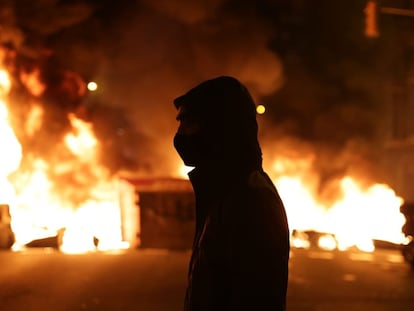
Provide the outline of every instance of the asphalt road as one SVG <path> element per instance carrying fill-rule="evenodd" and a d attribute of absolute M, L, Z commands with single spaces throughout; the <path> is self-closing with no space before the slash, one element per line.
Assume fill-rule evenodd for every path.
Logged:
<path fill-rule="evenodd" d="M 399 251 L 391 250 L 379 250 L 372 253 L 364 253 L 356 251 L 335 252 L 295 250 L 292 255 L 291 262 L 288 300 L 289 306 L 288 310 L 295 311 L 340 311 L 344 310 L 351 311 L 367 310 L 386 311 L 414 310 L 414 274 L 409 265 L 405 263 Z"/>
<path fill-rule="evenodd" d="M 189 252 L 179 252 L 159 250 L 132 250 L 116 253 L 93 253 L 78 255 L 70 255 L 37 249 L 25 252 L 15 253 L 7 251 L 0 252 L 0 311 L 75 311 L 79 310 L 114 311 L 132 310 L 149 311 L 181 311 L 185 285 Z M 414 274 L 397 251 L 381 250 L 371 254 L 356 252 L 333 252 L 298 250 L 293 250 L 290 265 L 290 276 L 288 298 L 288 311 L 315 311 L 370 310 L 383 311 L 414 310 Z"/>

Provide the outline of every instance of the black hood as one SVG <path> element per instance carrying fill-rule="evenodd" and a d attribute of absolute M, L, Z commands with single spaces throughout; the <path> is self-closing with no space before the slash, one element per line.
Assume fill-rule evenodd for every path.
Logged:
<path fill-rule="evenodd" d="M 256 118 L 256 106 L 248 90 L 236 78 L 225 76 L 221 76 L 204 82 L 193 88 L 183 95 L 174 100 L 174 104 L 177 109 L 182 106 L 185 106 L 187 112 L 193 117 L 200 122 L 203 131 L 203 135 L 207 136 L 207 141 L 214 141 L 214 145 L 220 149 L 219 157 L 211 157 L 211 164 L 215 166 L 221 164 L 227 168 L 232 167 L 237 169 L 244 168 L 248 169 L 257 168 L 261 168 L 262 163 L 261 150 L 257 139 L 258 129 Z"/>

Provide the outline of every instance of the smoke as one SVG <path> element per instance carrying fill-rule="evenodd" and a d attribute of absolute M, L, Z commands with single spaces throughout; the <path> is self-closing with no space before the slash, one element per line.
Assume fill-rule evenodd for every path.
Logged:
<path fill-rule="evenodd" d="M 13 95 L 21 105 L 16 113 L 24 118 L 25 107 L 34 102 L 45 107 L 47 120 L 37 134 L 42 140 L 27 139 L 26 149 L 34 148 L 40 153 L 54 154 L 47 146 L 59 141 L 69 126 L 67 116 L 71 111 L 91 122 L 102 146 L 101 160 L 112 172 L 127 171 L 153 175 L 174 175 L 180 162 L 172 145 L 172 139 L 177 126 L 172 100 L 202 81 L 220 75 L 231 75 L 240 79 L 249 89 L 257 102 L 267 104 L 268 116 L 260 117 L 262 142 L 266 163 L 271 164 L 272 158 L 281 155 L 299 159 L 302 154 L 314 155 L 314 170 L 319 172 L 322 186 L 339 176 L 350 173 L 366 177 L 368 171 L 375 171 L 380 146 L 377 142 L 382 130 L 378 126 L 381 107 L 376 107 L 382 94 L 370 95 L 380 84 L 375 72 L 366 71 L 374 63 L 366 58 L 371 49 L 359 41 L 350 51 L 351 38 L 342 36 L 344 29 L 351 33 L 357 33 L 355 26 L 350 27 L 352 19 L 349 11 L 361 9 L 344 1 L 342 14 L 337 23 L 332 20 L 339 18 L 319 11 L 318 5 L 303 5 L 310 13 L 306 13 L 301 28 L 282 25 L 281 20 L 289 20 L 289 15 L 285 16 L 275 8 L 289 6 L 279 2 L 259 1 L 252 3 L 240 3 L 232 0 L 194 1 L 185 0 L 175 1 L 86 1 L 43 1 L 33 2 L 20 0 L 0 6 L 0 14 L 6 17 L 0 27 L 0 40 L 16 46 L 18 70 L 30 71 L 34 68 L 41 68 L 40 80 L 47 86 L 44 94 L 36 99 L 23 92 L 23 85 Z M 98 91 L 73 96 L 78 87 L 61 88 L 69 83 L 68 72 L 76 73 L 85 82 L 92 80 L 98 83 Z M 283 36 L 292 38 L 285 47 L 295 47 L 285 57 L 277 52 Z M 362 46 L 366 49 L 362 57 L 354 51 Z M 325 7 L 336 6 L 328 1 L 321 1 Z M 286 29 L 295 29 L 290 34 Z"/>
<path fill-rule="evenodd" d="M 6 15 L 0 33 L 1 42 L 11 47 L 8 52 L 17 51 L 13 71 L 17 82 L 10 97 L 17 104 L 12 108 L 18 135 L 24 144 L 23 149 L 46 158 L 53 158 L 53 148 L 62 138 L 69 128 L 68 114 L 72 112 L 92 123 L 102 146 L 101 160 L 112 172 L 131 171 L 154 175 L 168 175 L 175 174 L 180 161 L 172 145 L 172 138 L 177 127 L 173 99 L 201 81 L 220 75 L 234 75 L 248 86 L 255 97 L 271 93 L 282 86 L 282 66 L 276 54 L 269 49 L 272 32 L 256 10 L 250 6 L 234 10 L 231 1 L 118 1 L 76 1 L 72 3 L 56 1 L 39 1 L 35 3 L 20 0 L 6 3 L 0 8 L 1 15 Z M 29 110 L 33 105 L 40 105 L 45 108 L 44 122 L 35 135 L 28 137 L 22 126 Z M 39 70 L 38 80 L 46 89 L 36 97 L 21 79 L 21 72 L 32 74 Z M 98 83 L 98 91 L 82 93 L 82 89 L 90 79 Z"/>
<path fill-rule="evenodd" d="M 121 13 L 122 18 L 112 26 L 104 43 L 104 53 L 93 76 L 101 87 L 99 103 L 92 103 L 90 109 L 105 119 L 105 114 L 98 111 L 102 109 L 118 110 L 119 118 L 117 127 L 112 129 L 122 133 L 123 146 L 119 146 L 115 149 L 124 150 L 125 160 L 131 161 L 134 155 L 139 168 L 157 175 L 174 173 L 180 161 L 172 147 L 172 138 L 177 126 L 175 119 L 176 113 L 172 104 L 173 99 L 201 81 L 219 75 L 234 75 L 244 82 L 256 96 L 268 94 L 280 87 L 282 78 L 281 64 L 276 55 L 269 50 L 268 46 L 270 33 L 263 24 L 258 22 L 259 17 L 233 14 L 228 12 L 224 6 L 225 2 L 201 2 L 191 3 L 175 1 L 173 6 L 169 1 L 157 2 L 144 1 Z M 108 137 L 108 124 L 114 124 L 113 115 L 105 127 L 106 133 L 98 129 L 98 134 L 102 137 Z"/>
<path fill-rule="evenodd" d="M 317 190 L 324 199 L 329 199 L 333 183 L 348 175 L 368 184 L 375 182 L 383 182 L 386 178 L 382 165 L 384 145 L 390 126 L 390 114 L 387 110 L 386 100 L 387 90 L 384 86 L 384 77 L 388 74 L 383 55 L 383 41 L 371 41 L 363 36 L 363 4 L 343 1 L 336 2 L 321 0 L 317 4 L 303 5 L 302 19 L 288 34 L 291 41 L 287 42 L 286 51 L 282 59 L 286 73 L 286 82 L 280 90 L 262 100 L 268 104 L 269 118 L 263 121 L 262 133 L 265 146 L 265 162 L 270 167 L 276 157 L 287 157 L 298 161 L 302 158 L 312 158 L 312 164 L 308 171 L 312 175 L 317 175 Z M 332 12 L 341 12 L 340 16 Z"/>

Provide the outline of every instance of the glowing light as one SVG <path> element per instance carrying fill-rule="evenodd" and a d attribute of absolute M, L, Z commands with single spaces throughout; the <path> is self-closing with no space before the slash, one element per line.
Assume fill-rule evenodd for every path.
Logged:
<path fill-rule="evenodd" d="M 4 102 L 0 100 L 0 140 L 2 145 L 7 147 L 0 152 L 0 174 L 8 175 L 18 168 L 21 158 L 21 146 L 8 122 L 8 115 L 6 107 Z"/>
<path fill-rule="evenodd" d="M 33 106 L 29 112 L 28 116 L 26 120 L 25 127 L 26 132 L 29 136 L 33 136 L 36 131 L 41 127 L 43 120 L 43 111 L 41 107 L 39 106 Z"/>
<path fill-rule="evenodd" d="M 286 207 L 286 211 L 291 229 L 303 230 L 312 230 L 321 229 L 323 223 L 323 219 L 326 212 L 324 206 L 318 203 L 315 199 L 311 191 L 299 177 L 292 177 L 284 176 L 273 181 L 278 189 Z"/>
<path fill-rule="evenodd" d="M 262 114 L 264 114 L 266 110 L 265 106 L 261 105 L 258 105 L 256 108 L 256 112 L 261 115 Z"/>
<path fill-rule="evenodd" d="M 192 169 L 193 171 L 194 167 L 184 166 L 186 165 L 182 164 L 179 169 L 179 175 L 181 178 L 188 179 L 188 174 Z"/>
<path fill-rule="evenodd" d="M 88 83 L 87 86 L 88 90 L 91 91 L 96 91 L 98 88 L 98 84 L 95 82 L 92 81 Z"/>
<path fill-rule="evenodd" d="M 277 187 L 284 202 L 291 230 L 295 231 L 293 246 L 307 247 L 307 244 L 299 239 L 307 240 L 306 234 L 301 236 L 296 232 L 311 230 L 318 232 L 325 232 L 331 234 L 319 238 L 319 247 L 326 249 L 338 249 L 343 250 L 354 247 L 366 252 L 371 252 L 375 249 L 373 240 L 382 240 L 397 244 L 404 243 L 405 239 L 404 235 L 401 231 L 405 220 L 399 209 L 403 201 L 391 188 L 384 184 L 374 184 L 364 189 L 352 178 L 348 176 L 338 180 L 337 184 L 341 193 L 333 204 L 324 204 L 315 200 L 318 196 L 314 187 L 311 182 L 310 173 L 306 171 L 306 163 L 311 163 L 307 160 L 296 162 L 302 169 L 295 171 L 292 161 L 282 159 L 278 159 L 273 166 L 274 171 L 280 172 L 290 172 L 292 176 L 283 175 L 274 178 L 274 182 Z"/>
<path fill-rule="evenodd" d="M 331 235 L 324 235 L 320 237 L 318 241 L 318 245 L 321 249 L 328 250 L 333 250 L 337 248 L 337 242 L 335 238 Z"/>
<path fill-rule="evenodd" d="M 22 157 L 22 148 L 10 124 L 6 99 L 12 85 L 7 72 L 0 69 L 0 141 L 3 147 L 0 153 L 0 203 L 10 204 L 11 224 L 17 241 L 13 249 L 21 249 L 24 244 L 32 240 L 56 235 L 61 243 L 61 251 L 72 253 L 100 250 L 121 249 L 129 246 L 122 239 L 119 190 L 117 182 L 99 162 L 100 145 L 91 124 L 72 115 L 68 116 L 70 126 L 62 141 L 58 142 L 51 159 L 25 158 L 25 170 L 19 170 Z M 310 235 L 299 233 L 309 230 L 328 233 L 317 240 L 318 246 L 324 249 L 347 249 L 353 246 L 368 252 L 375 250 L 373 240 L 378 239 L 398 243 L 406 242 L 401 230 L 405 217 L 398 211 L 402 201 L 388 185 L 374 183 L 370 187 L 362 188 L 355 179 L 347 176 L 337 180 L 338 197 L 328 204 L 318 200 L 318 190 L 311 171 L 314 155 L 306 155 L 292 160 L 288 158 L 277 158 L 271 166 L 272 177 L 285 204 L 290 227 L 297 232 L 292 238 L 292 246 L 306 248 L 311 247 Z M 39 107 L 33 106 L 28 113 L 22 130 L 26 136 L 33 136 L 41 126 L 43 121 L 43 110 Z M 39 78 L 39 70 L 34 70 L 30 74 L 26 73 L 20 78 L 30 93 L 35 96 L 41 95 L 45 89 Z M 187 179 L 187 174 L 192 168 L 181 165 L 179 169 L 180 176 Z M 70 183 L 77 185 L 76 192 L 67 191 L 66 186 Z M 90 82 L 87 89 L 94 91 L 99 86 L 94 82 Z M 264 106 L 258 106 L 258 113 L 264 113 Z"/>
<path fill-rule="evenodd" d="M 37 97 L 41 96 L 46 89 L 46 87 L 41 81 L 40 75 L 40 71 L 39 69 L 35 69 L 30 72 L 22 72 L 20 75 L 21 80 L 23 84 L 32 95 Z"/>
<path fill-rule="evenodd" d="M 310 243 L 308 235 L 304 232 L 293 230 L 291 237 L 291 245 L 296 248 L 310 249 Z"/>
<path fill-rule="evenodd" d="M 365 16 L 365 35 L 368 37 L 374 38 L 379 36 L 378 23 L 378 5 L 375 1 L 369 0 L 371 1 L 368 1 L 364 10 Z"/>
<path fill-rule="evenodd" d="M 8 74 L 5 70 L 0 70 L 0 95 L 1 97 L 6 95 L 10 91 L 11 85 L 11 83 Z"/>
<path fill-rule="evenodd" d="M 57 245 L 63 252 L 76 253 L 99 250 L 108 250 L 123 249 L 129 246 L 127 242 L 123 241 L 121 223 L 120 196 L 117 178 L 111 175 L 99 162 L 99 143 L 93 131 L 92 125 L 72 114 L 68 115 L 70 126 L 62 141 L 58 141 L 49 160 L 30 155 L 25 158 L 24 169 L 20 169 L 20 164 L 23 157 L 22 148 L 9 121 L 7 96 L 12 86 L 8 73 L 0 68 L 0 141 L 1 145 L 0 160 L 0 204 L 10 205 L 11 225 L 16 241 L 11 250 L 23 250 L 28 242 L 35 240 L 55 237 Z M 35 135 L 42 125 L 44 112 L 40 105 L 32 105 L 28 112 L 22 128 L 26 137 Z M 28 72 L 21 72 L 20 78 L 27 91 L 34 96 L 40 96 L 47 87 L 41 83 L 39 68 Z M 95 82 L 88 86 L 93 89 L 98 88 Z"/>
<path fill-rule="evenodd" d="M 14 132 L 9 123 L 8 116 L 8 112 L 6 104 L 2 97 L 5 97 L 11 86 L 7 72 L 3 70 L 0 70 L 0 141 L 3 147 L 0 153 L 0 204 L 9 204 L 14 199 L 14 189 L 8 179 L 9 175 L 19 167 L 22 156 L 22 149 L 20 144 L 14 133 Z"/>
<path fill-rule="evenodd" d="M 68 117 L 73 127 L 73 131 L 67 134 L 65 138 L 66 145 L 67 145 L 72 153 L 84 159 L 89 159 L 95 156 L 95 148 L 98 142 L 92 131 L 92 125 L 83 121 L 71 113 Z"/>

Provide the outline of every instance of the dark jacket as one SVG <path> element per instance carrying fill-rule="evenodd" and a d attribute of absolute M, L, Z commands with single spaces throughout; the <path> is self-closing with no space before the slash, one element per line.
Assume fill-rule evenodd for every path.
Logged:
<path fill-rule="evenodd" d="M 266 173 L 262 169 L 261 151 L 257 139 L 257 127 L 254 104 L 246 89 L 236 79 L 223 77 L 205 83 L 179 98 L 177 106 L 184 105 L 194 106 L 195 113 L 202 111 L 200 115 L 212 118 L 211 122 L 206 122 L 207 134 L 206 145 L 211 138 L 215 146 L 220 145 L 216 154 L 209 154 L 205 165 L 195 168 L 189 175 L 194 189 L 196 200 L 196 226 L 192 257 L 190 262 L 188 286 L 185 301 L 185 311 L 255 310 L 266 311 L 285 310 L 288 275 L 289 245 L 289 231 L 284 207 L 275 187 Z"/>
<path fill-rule="evenodd" d="M 252 310 L 285 310 L 285 303 L 288 277 L 289 235 L 284 207 L 276 190 L 266 174 L 260 170 L 255 170 L 241 176 L 227 176 L 211 174 L 209 178 L 197 175 L 196 170 L 190 174 L 196 196 L 196 232 L 190 266 L 188 287 L 185 302 L 185 311 Z"/>

